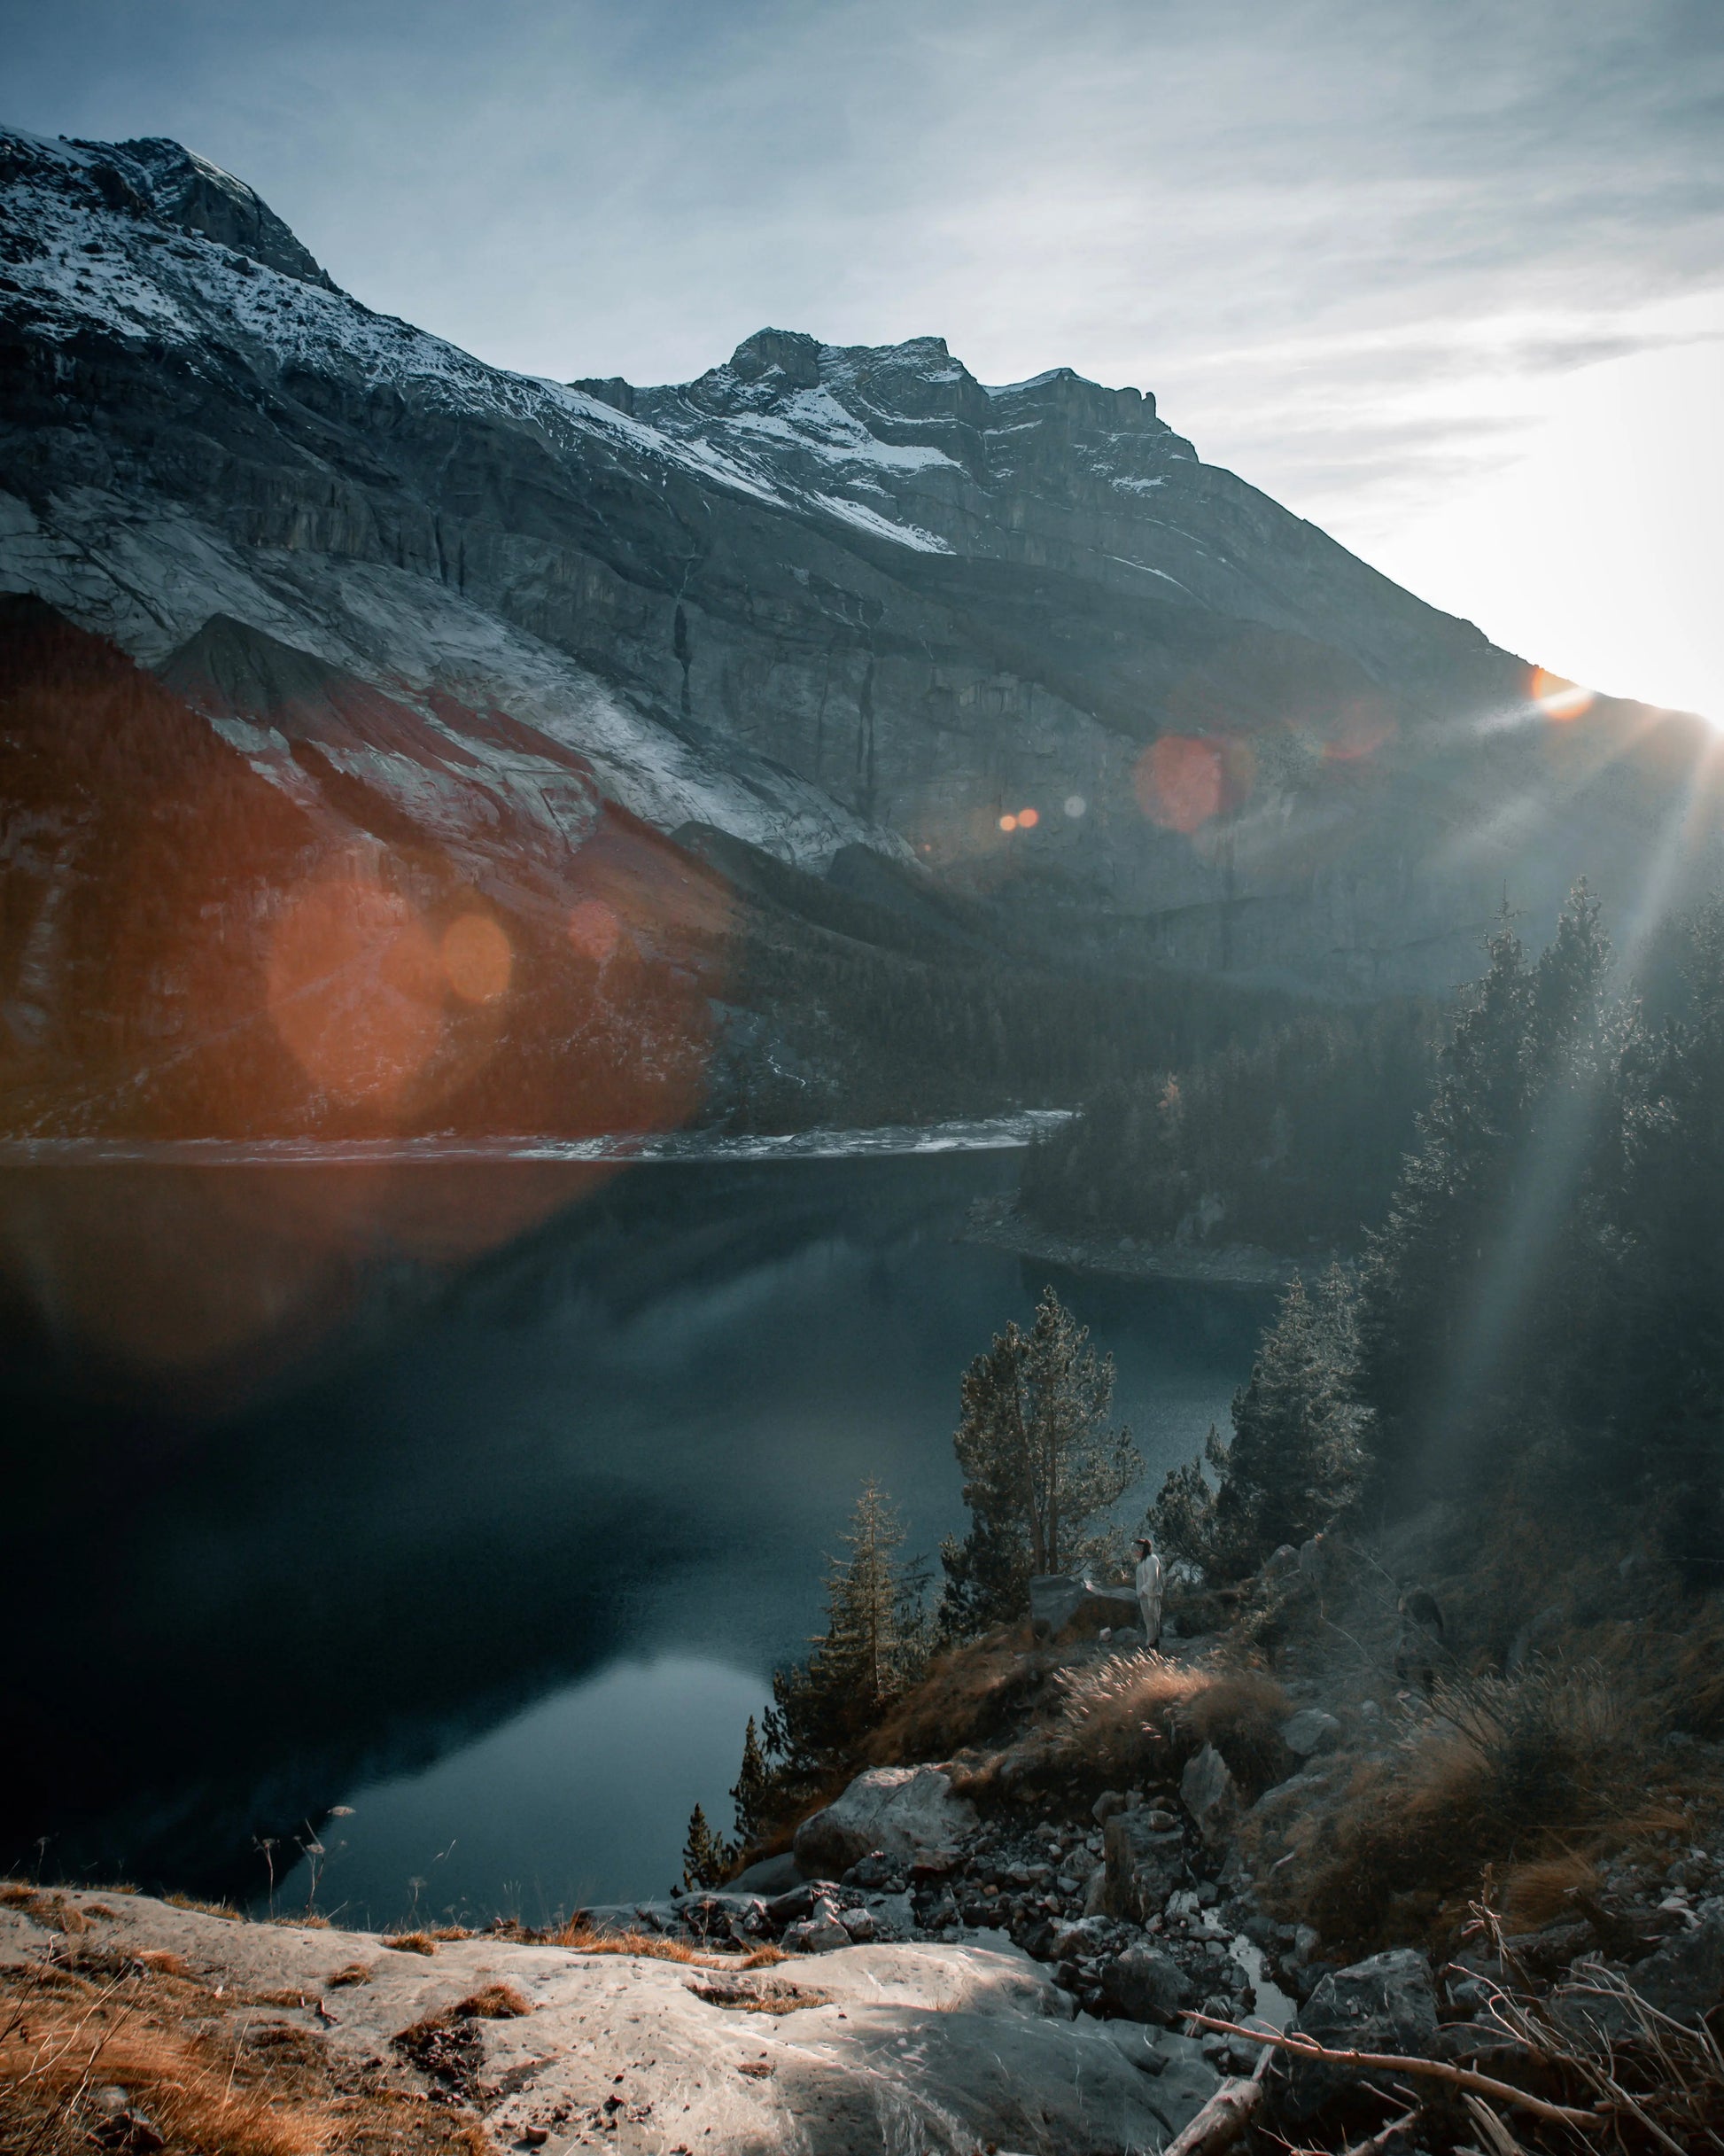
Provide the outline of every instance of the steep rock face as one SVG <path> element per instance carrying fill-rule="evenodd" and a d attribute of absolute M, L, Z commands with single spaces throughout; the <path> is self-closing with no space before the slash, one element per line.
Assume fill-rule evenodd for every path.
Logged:
<path fill-rule="evenodd" d="M 1231 474 L 1206 466 L 1138 391 L 1105 389 L 1060 370 L 1004 389 L 983 386 L 934 337 L 874 350 L 767 330 L 691 385 L 642 390 L 615 379 L 566 385 L 503 373 L 338 292 L 252 191 L 169 144 L 73 144 L 0 134 L 0 587 L 33 592 L 159 666 L 223 618 L 417 711 L 436 739 L 323 743 L 332 764 L 357 759 L 408 821 L 438 821 L 459 758 L 581 759 L 596 794 L 665 831 L 699 823 L 819 871 L 859 848 L 926 866 L 949 890 L 984 902 L 1003 935 L 1052 957 L 1135 973 L 1168 963 L 1342 993 L 1445 986 L 1475 969 L 1479 933 L 1502 899 L 1544 915 L 1579 872 L 1626 907 L 1662 858 L 1702 743 L 1695 724 L 1604 701 L 1553 721 L 1521 663 L 1397 588 Z M 579 845 L 550 789 L 532 813 L 550 843 Z M 261 715 L 232 682 L 217 721 L 233 729 Z M 281 754 L 233 732 L 271 776 L 286 776 Z"/>

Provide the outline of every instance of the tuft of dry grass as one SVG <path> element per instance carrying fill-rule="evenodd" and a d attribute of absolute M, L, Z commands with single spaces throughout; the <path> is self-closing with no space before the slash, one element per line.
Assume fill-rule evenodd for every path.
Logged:
<path fill-rule="evenodd" d="M 325 1980 L 326 1988 L 336 1989 L 368 1983 L 373 1980 L 373 1970 L 370 1965 L 355 1961 L 346 1964 L 331 1973 Z"/>
<path fill-rule="evenodd" d="M 230 1904 L 196 1898 L 180 1892 L 171 1892 L 160 1897 L 167 1905 L 235 1922 L 245 1921 L 241 1911 Z"/>
<path fill-rule="evenodd" d="M 1100 1778 L 1130 1782 L 1149 1771 L 1165 1776 L 1206 1744 L 1215 1744 L 1239 1783 L 1254 1791 L 1280 1778 L 1285 1755 L 1278 1732 L 1293 1706 L 1283 1688 L 1262 1671 L 1209 1658 L 1199 1662 L 1179 1662 L 1150 1648 L 1111 1656 L 1099 1663 L 1062 1673 L 1058 1681 L 1064 1696 L 1061 1732 L 1066 1749 Z"/>
<path fill-rule="evenodd" d="M 832 2004 L 833 1994 L 817 1989 L 799 1987 L 784 1980 L 771 1980 L 755 1986 L 728 1981 L 691 1984 L 688 1990 L 705 2002 L 725 2009 L 778 2016 Z"/>
<path fill-rule="evenodd" d="M 437 1942 L 435 1934 L 424 1930 L 415 1930 L 404 1934 L 384 1936 L 381 1942 L 385 1949 L 431 1957 L 437 1953 Z"/>
<path fill-rule="evenodd" d="M 1559 1919 L 1576 1915 L 1576 1894 L 1596 1895 L 1599 1886 L 1598 1866 L 1582 1855 L 1567 1852 L 1514 1865 L 1502 1883 L 1502 1913 L 1504 1931 L 1515 1934 L 1536 1931 Z"/>
<path fill-rule="evenodd" d="M 61 1895 L 46 1891 L 26 1882 L 8 1881 L 0 1884 L 0 1907 L 15 1909 L 43 1927 L 71 1934 L 82 1933 L 89 1929 L 88 1919 Z"/>
<path fill-rule="evenodd" d="M 451 2010 L 454 2017 L 489 2020 L 502 2020 L 525 2017 L 533 2012 L 532 2004 L 517 1986 L 505 1981 L 496 1981 L 485 1986 L 455 2004 Z"/>
<path fill-rule="evenodd" d="M 742 1971 L 774 1965 L 788 1958 L 783 1949 L 769 1943 L 738 1958 L 695 1949 L 680 1941 L 641 1932 L 598 1933 L 592 1930 L 584 1918 L 579 1916 L 551 1936 L 553 1943 L 586 1954 L 610 1954 L 654 1958 L 711 1969 Z"/>

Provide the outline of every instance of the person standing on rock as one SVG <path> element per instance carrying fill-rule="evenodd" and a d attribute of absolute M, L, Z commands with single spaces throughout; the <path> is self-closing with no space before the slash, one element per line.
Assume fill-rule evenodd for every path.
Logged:
<path fill-rule="evenodd" d="M 1161 1632 L 1164 1580 L 1164 1567 L 1149 1537 L 1140 1536 L 1134 1544 L 1138 1557 L 1134 1578 L 1135 1589 L 1142 1616 L 1146 1643 L 1151 1648 L 1158 1645 Z"/>

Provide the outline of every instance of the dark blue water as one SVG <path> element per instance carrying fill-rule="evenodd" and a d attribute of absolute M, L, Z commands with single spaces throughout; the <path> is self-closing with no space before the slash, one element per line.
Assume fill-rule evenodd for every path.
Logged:
<path fill-rule="evenodd" d="M 969 1200 L 1012 1179 L 1013 1156 L 648 1167 L 528 1208 L 471 1179 L 439 1202 L 538 1219 L 524 1235 L 441 1269 L 391 1248 L 346 1275 L 346 1327 L 256 1350 L 268 1381 L 237 1401 L 191 1373 L 109 1354 L 100 1385 L 80 1388 L 65 1326 L 56 1334 L 58 1380 L 13 1401 L 27 1505 L 0 1532 L 0 1615 L 22 1649 L 32 1757 L 0 1802 L 0 1868 L 49 1837 L 45 1869 L 252 1897 L 276 1875 L 281 1904 L 302 1907 L 312 1879 L 294 1841 L 321 1837 L 317 1906 L 369 1920 L 551 1911 L 666 1888 L 694 1802 L 726 1825 L 744 1719 L 819 1623 L 825 1568 L 864 1476 L 883 1482 L 928 1555 L 962 1517 L 951 1440 L 961 1369 L 1009 1317 L 1027 1318 L 1048 1271 L 956 1240 Z M 1247 1369 L 1264 1298 L 1237 1290 L 1055 1275 L 1055 1285 L 1119 1366 L 1116 1405 L 1146 1456 L 1146 1486 L 1196 1448 Z M 149 1178 L 103 1184 L 108 1212 L 167 1203 Z M 252 1312 L 273 1304 L 232 1278 L 206 1290 Z M 245 1272 L 244 1236 L 222 1242 L 224 1266 Z M 224 1345 L 228 1379 L 248 1358 Z"/>

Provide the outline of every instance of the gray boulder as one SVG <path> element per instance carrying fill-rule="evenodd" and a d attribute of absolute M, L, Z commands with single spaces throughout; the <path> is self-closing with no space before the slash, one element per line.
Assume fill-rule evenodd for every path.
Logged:
<path fill-rule="evenodd" d="M 1192 1985 L 1177 1963 L 1166 1953 L 1145 1943 L 1134 1944 L 1108 1964 L 1102 1975 L 1102 1994 L 1118 2012 L 1133 2021 L 1170 2023 L 1192 1998 Z"/>
<path fill-rule="evenodd" d="M 1188 1762 L 1181 1779 L 1180 1795 L 1208 1846 L 1217 1846 L 1226 1840 L 1238 1819 L 1241 1807 L 1238 1790 L 1227 1764 L 1212 1744 L 1207 1744 Z"/>
<path fill-rule="evenodd" d="M 1281 1736 L 1288 1749 L 1302 1759 L 1335 1747 L 1340 1734 L 1341 1725 L 1337 1717 L 1319 1708 L 1307 1708 L 1297 1712 L 1282 1725 Z"/>
<path fill-rule="evenodd" d="M 1170 1894 L 1184 1882 L 1184 1835 L 1163 1813 L 1138 1810 L 1115 1814 L 1105 1821 L 1101 1907 L 1110 1917 L 1141 1924 L 1162 1911 Z"/>
<path fill-rule="evenodd" d="M 1292 2026 L 1328 2048 L 1429 2057 L 1437 2036 L 1437 2006 L 1432 1971 L 1425 1955 L 1402 1948 L 1378 1955 L 1324 1977 Z M 1281 2108 L 1297 2124 L 1310 2119 L 1356 2082 L 1358 2078 L 1322 2064 L 1293 2059 Z M 1389 2086 L 1382 2077 L 1370 2077 L 1373 2086 Z"/>
<path fill-rule="evenodd" d="M 732 1891 L 771 1896 L 787 1892 L 796 1887 L 804 1877 L 791 1851 L 785 1851 L 779 1855 L 759 1860 L 741 1872 L 729 1882 Z"/>
<path fill-rule="evenodd" d="M 809 1917 L 785 1928 L 781 1942 L 789 1952 L 823 1953 L 845 1949 L 854 1943 L 830 1901 L 821 1900 L 815 1904 Z"/>
<path fill-rule="evenodd" d="M 796 1861 L 804 1876 L 838 1877 L 874 1851 L 909 1862 L 931 1852 L 951 1849 L 974 1831 L 979 1822 L 973 1804 L 951 1794 L 950 1776 L 936 1767 L 873 1768 L 857 1778 L 834 1804 L 813 1815 L 797 1830 L 794 1846 Z"/>
<path fill-rule="evenodd" d="M 1658 2011 L 1690 2026 L 1724 2000 L 1724 1902 L 1715 1901 L 1702 1905 L 1697 1926 L 1676 1936 L 1632 1971 L 1635 1989 Z"/>

